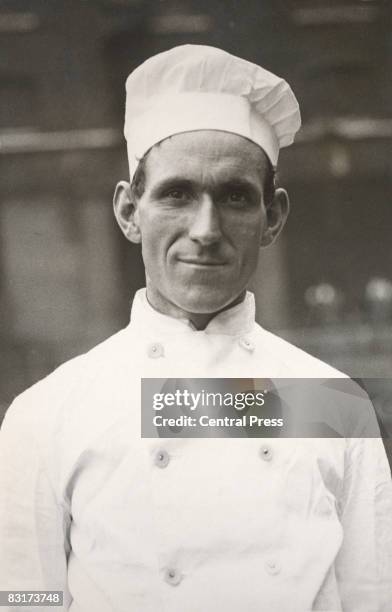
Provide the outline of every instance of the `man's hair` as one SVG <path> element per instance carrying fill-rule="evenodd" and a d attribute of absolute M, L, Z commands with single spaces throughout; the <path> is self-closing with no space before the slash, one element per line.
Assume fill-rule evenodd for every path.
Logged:
<path fill-rule="evenodd" d="M 160 142 L 146 152 L 139 162 L 131 183 L 131 198 L 136 201 L 142 197 L 145 191 L 146 179 L 146 166 L 149 153 L 153 148 L 159 146 Z M 265 170 L 263 167 L 264 201 L 265 205 L 268 207 L 272 202 L 275 192 L 275 171 L 267 155 L 260 149 L 264 156 L 265 160 Z"/>

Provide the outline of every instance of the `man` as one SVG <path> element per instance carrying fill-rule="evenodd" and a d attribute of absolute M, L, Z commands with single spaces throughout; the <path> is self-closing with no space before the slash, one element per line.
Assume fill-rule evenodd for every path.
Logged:
<path fill-rule="evenodd" d="M 288 196 L 283 189 L 274 189 L 273 175 L 280 147 L 290 144 L 300 123 L 297 101 L 287 83 L 261 68 L 214 48 L 188 45 L 154 56 L 127 79 L 126 133 L 131 181 L 118 184 L 114 199 L 115 215 L 127 239 L 141 244 L 146 273 L 146 288 L 135 295 L 129 326 L 88 353 L 72 360 L 17 398 L 4 420 L 1 441 L 1 589 L 64 590 L 64 608 L 76 612 L 136 611 L 209 612 L 219 609 L 230 611 L 307 612 L 311 610 L 358 612 L 391 611 L 391 478 L 381 440 L 375 438 L 341 439 L 234 439 L 141 439 L 140 384 L 141 378 L 341 378 L 342 374 L 257 326 L 254 319 L 254 298 L 245 290 L 256 268 L 259 247 L 268 247 L 280 233 L 288 213 Z"/>

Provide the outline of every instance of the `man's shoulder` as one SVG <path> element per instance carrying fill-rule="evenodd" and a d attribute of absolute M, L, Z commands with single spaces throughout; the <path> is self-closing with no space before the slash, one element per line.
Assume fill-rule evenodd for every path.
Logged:
<path fill-rule="evenodd" d="M 125 341 L 126 329 L 122 329 L 86 352 L 71 359 L 58 366 L 54 371 L 28 388 L 17 396 L 8 410 L 7 415 L 11 414 L 15 417 L 30 418 L 36 420 L 40 414 L 45 418 L 48 407 L 52 413 L 55 408 L 76 397 L 86 394 L 94 388 L 99 393 L 98 387 L 104 387 L 106 382 L 119 368 L 120 363 L 125 357 L 126 345 Z"/>
<path fill-rule="evenodd" d="M 287 371 L 287 377 L 316 378 L 347 378 L 347 375 L 335 368 L 310 354 L 288 341 L 256 324 L 256 336 L 259 340 L 264 351 L 271 354 L 281 365 L 283 370 Z"/>

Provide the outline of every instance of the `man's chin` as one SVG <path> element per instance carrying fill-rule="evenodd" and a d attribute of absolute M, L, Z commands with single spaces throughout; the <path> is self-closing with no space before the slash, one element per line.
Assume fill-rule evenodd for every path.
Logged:
<path fill-rule="evenodd" d="M 185 312 L 197 314 L 212 314 L 217 313 L 228 307 L 233 303 L 241 301 L 238 297 L 223 291 L 222 292 L 214 291 L 210 296 L 204 291 L 192 291 L 185 296 L 183 296 L 177 301 L 177 305 Z"/>

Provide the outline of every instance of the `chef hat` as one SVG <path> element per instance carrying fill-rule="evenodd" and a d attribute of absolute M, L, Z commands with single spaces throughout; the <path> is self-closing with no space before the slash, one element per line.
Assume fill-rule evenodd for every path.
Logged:
<path fill-rule="evenodd" d="M 126 107 L 124 133 L 127 141 L 128 156 L 131 182 L 141 157 L 155 144 L 172 135 L 197 130 L 219 130 L 240 135 L 259 145 L 276 168 L 280 148 L 290 145 L 301 123 L 298 103 L 289 85 L 284 80 L 259 66 L 214 47 L 198 45 L 182 45 L 149 58 L 129 75 L 126 84 Z"/>

